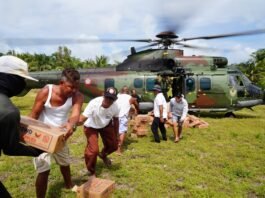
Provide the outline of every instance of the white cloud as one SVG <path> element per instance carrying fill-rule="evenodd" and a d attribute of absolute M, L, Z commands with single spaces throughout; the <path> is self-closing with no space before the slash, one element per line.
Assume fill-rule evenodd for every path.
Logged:
<path fill-rule="evenodd" d="M 7 37 L 21 37 L 32 38 L 36 37 L 53 38 L 78 38 L 82 35 L 88 38 L 139 39 L 154 39 L 156 34 L 169 28 L 175 29 L 180 37 L 187 37 L 235 32 L 265 27 L 265 14 L 264 10 L 265 4 L 264 0 L 236 0 L 232 1 L 228 0 L 219 1 L 205 0 L 206 1 L 192 0 L 187 1 L 177 0 L 165 2 L 158 0 L 115 0 L 111 1 L 107 0 L 96 1 L 92 0 L 48 0 L 44 1 L 38 0 L 11 0 L 1 2 L 0 15 L 2 22 L 0 32 L 0 52 L 9 49 L 19 48 L 22 51 L 50 53 L 58 48 L 55 46 L 9 46 L 2 40 Z M 185 49 L 185 53 L 215 55 L 227 55 L 233 61 L 247 60 L 249 54 L 253 51 L 249 49 L 258 49 L 265 46 L 265 40 L 264 36 L 258 35 L 257 36 L 223 39 L 219 39 L 208 41 L 202 41 L 186 42 L 188 43 L 219 48 L 237 49 L 230 53 L 221 51 L 211 52 Z M 105 55 L 109 56 L 120 51 L 129 50 L 131 46 L 138 46 L 147 45 L 144 43 L 93 43 L 85 45 L 70 45 L 73 54 L 78 57 L 83 58 L 93 58 L 97 55 Z M 234 48 L 240 44 L 241 48 Z"/>

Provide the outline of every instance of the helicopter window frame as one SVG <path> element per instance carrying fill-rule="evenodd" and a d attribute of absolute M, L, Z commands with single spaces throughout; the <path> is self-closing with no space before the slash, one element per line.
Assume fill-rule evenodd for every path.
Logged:
<path fill-rule="evenodd" d="M 185 82 L 186 91 L 189 92 L 191 92 L 195 90 L 195 78 L 191 77 L 190 77 L 186 79 Z M 188 80 L 192 80 L 192 84 L 193 82 L 192 87 L 187 85 Z"/>
<path fill-rule="evenodd" d="M 154 86 L 156 82 L 156 78 L 146 78 L 146 90 L 149 91 L 153 91 Z"/>
<path fill-rule="evenodd" d="M 211 90 L 212 85 L 211 84 L 211 78 L 207 77 L 204 77 L 200 78 L 200 89 L 203 91 L 207 91 Z"/>
<path fill-rule="evenodd" d="M 241 76 L 239 75 L 237 75 L 235 76 L 237 81 L 237 85 L 241 87 L 244 86 L 243 80 Z"/>
<path fill-rule="evenodd" d="M 229 78 L 229 82 L 230 86 L 243 87 L 244 85 L 244 78 L 242 76 L 238 75 L 230 75 Z"/>
<path fill-rule="evenodd" d="M 106 91 L 109 87 L 115 87 L 115 80 L 112 78 L 106 78 L 104 81 L 104 87 Z"/>
<path fill-rule="evenodd" d="M 134 81 L 134 88 L 142 88 L 144 84 L 144 82 L 142 78 L 135 78 Z"/>

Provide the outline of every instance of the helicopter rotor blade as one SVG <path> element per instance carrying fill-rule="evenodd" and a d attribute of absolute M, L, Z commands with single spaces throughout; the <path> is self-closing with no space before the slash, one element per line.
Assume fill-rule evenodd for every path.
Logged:
<path fill-rule="evenodd" d="M 153 41 L 150 39 L 85 39 L 81 39 L 61 38 L 6 38 L 4 39 L 0 39 L 0 41 L 4 42 L 10 45 L 25 46 L 47 45 L 51 45 L 70 44 L 84 44 L 91 43 L 110 42 L 145 42 L 149 43 Z"/>
<path fill-rule="evenodd" d="M 218 50 L 216 48 L 208 47 L 201 46 L 188 44 L 178 42 L 174 44 L 179 45 L 180 45 L 186 48 L 196 49 L 203 50 Z"/>
<path fill-rule="evenodd" d="M 253 30 L 241 32 L 232 33 L 226 34 L 222 34 L 206 36 L 193 37 L 187 38 L 183 38 L 178 41 L 185 41 L 201 39 L 207 39 L 205 40 L 211 39 L 215 39 L 228 37 L 245 36 L 250 35 L 261 34 L 265 33 L 265 29 L 260 29 L 256 30 Z"/>
<path fill-rule="evenodd" d="M 193 45 L 182 43 L 177 42 L 177 43 L 174 44 L 179 45 L 180 45 L 186 48 L 199 49 L 205 49 L 205 48 L 201 46 Z"/>
<path fill-rule="evenodd" d="M 136 48 L 136 51 L 142 50 L 147 48 L 150 47 L 158 45 L 158 43 L 156 42 L 148 45 L 142 46 Z"/>
<path fill-rule="evenodd" d="M 122 55 L 123 56 L 127 55 L 126 56 L 129 54 L 129 50 L 128 49 L 126 50 L 119 51 L 110 55 L 112 57 L 117 57 Z M 138 47 L 135 48 L 136 53 L 137 52 L 146 48 L 158 45 L 158 43 L 154 43 L 152 44 L 146 45 Z"/>

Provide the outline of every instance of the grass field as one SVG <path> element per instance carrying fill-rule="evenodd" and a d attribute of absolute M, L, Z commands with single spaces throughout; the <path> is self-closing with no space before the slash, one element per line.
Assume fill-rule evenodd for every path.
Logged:
<path fill-rule="evenodd" d="M 167 131 L 169 141 L 163 141 L 159 144 L 154 143 L 151 131 L 147 137 L 139 138 L 128 137 L 126 141 L 124 154 L 120 156 L 112 153 L 113 166 L 107 169 L 99 158 L 97 165 L 97 176 L 101 178 L 110 179 L 116 181 L 116 189 L 114 192 L 113 197 L 216 197 L 265 197 L 265 106 L 254 107 L 254 111 L 244 110 L 236 112 L 237 118 L 233 119 L 229 118 L 224 118 L 219 114 L 204 115 L 202 118 L 210 124 L 209 128 L 203 129 L 184 129 L 184 139 L 177 144 L 173 143 L 173 135 L 171 127 Z M 31 157 L 18 157 L 0 156 L 0 179 L 5 185 L 14 198 L 22 198 L 35 197 L 35 189 L 34 185 L 36 176 Z M 71 169 L 74 183 L 79 185 L 85 182 L 88 177 L 84 175 L 85 169 L 83 156 L 83 152 L 85 145 L 85 137 L 83 134 L 82 127 L 79 127 L 68 143 L 71 149 L 72 161 Z M 76 197 L 75 193 L 63 188 L 63 181 L 58 166 L 53 164 L 49 180 L 49 185 L 47 197 L 58 198 Z M 31 108 L 34 100 L 35 92 L 33 91 L 23 98 L 13 98 L 14 103 L 20 108 L 22 115 L 27 115 Z"/>

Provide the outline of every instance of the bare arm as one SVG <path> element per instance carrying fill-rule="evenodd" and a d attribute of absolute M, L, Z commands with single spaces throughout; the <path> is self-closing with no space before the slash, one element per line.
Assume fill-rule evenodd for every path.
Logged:
<path fill-rule="evenodd" d="M 83 124 L 87 119 L 87 117 L 85 117 L 85 116 L 81 114 L 79 118 L 79 120 L 77 124 L 79 126 Z"/>
<path fill-rule="evenodd" d="M 139 105 L 136 98 L 132 97 L 131 96 L 129 103 L 130 101 L 131 106 L 133 104 L 135 107 L 137 111 L 138 114 L 139 110 Z"/>
<path fill-rule="evenodd" d="M 73 102 L 72 111 L 70 116 L 68 120 L 68 122 L 72 124 L 72 125 L 76 125 L 78 123 L 80 114 L 81 114 L 81 110 L 84 100 L 84 96 L 79 92 L 77 92 L 73 98 Z"/>
<path fill-rule="evenodd" d="M 76 92 L 74 96 L 73 97 L 73 103 L 72 110 L 65 127 L 67 132 L 65 136 L 66 139 L 68 139 L 73 133 L 79 121 L 79 119 L 81 112 L 82 104 L 83 106 L 84 97 L 80 92 Z"/>
<path fill-rule="evenodd" d="M 35 99 L 35 101 L 30 114 L 28 115 L 31 117 L 35 119 L 38 119 L 41 113 L 44 108 L 45 101 L 47 100 L 48 94 L 49 91 L 47 86 L 43 88 L 37 93 L 37 95 Z"/>

